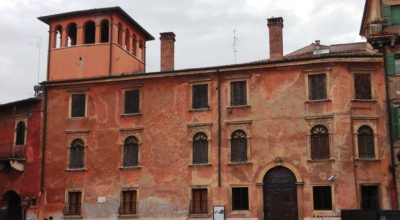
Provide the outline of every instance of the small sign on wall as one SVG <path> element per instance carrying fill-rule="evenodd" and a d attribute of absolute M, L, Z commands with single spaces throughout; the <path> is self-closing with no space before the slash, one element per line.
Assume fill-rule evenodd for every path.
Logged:
<path fill-rule="evenodd" d="M 98 203 L 104 203 L 106 201 L 106 197 L 98 197 Z"/>
<path fill-rule="evenodd" d="M 214 206 L 213 213 L 213 219 L 216 220 L 224 220 L 225 218 L 225 207 L 223 206 Z"/>

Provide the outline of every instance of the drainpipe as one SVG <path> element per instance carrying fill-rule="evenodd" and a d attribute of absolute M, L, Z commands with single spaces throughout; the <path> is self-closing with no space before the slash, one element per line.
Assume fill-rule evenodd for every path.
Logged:
<path fill-rule="evenodd" d="M 41 180 L 40 191 L 43 192 L 44 192 L 44 178 L 45 172 L 44 174 L 45 160 L 46 145 L 46 141 L 47 115 L 47 89 L 45 85 L 42 86 L 44 86 L 43 90 L 44 102 L 43 118 L 44 116 L 43 123 L 43 137 L 42 156 L 42 166 L 41 173 L 42 171 Z"/>
<path fill-rule="evenodd" d="M 218 83 L 218 186 L 221 187 L 221 89 L 220 74 L 219 69 L 217 69 Z"/>
<path fill-rule="evenodd" d="M 49 81 L 50 64 L 50 59 L 51 43 L 51 25 L 49 25 L 49 33 L 48 48 L 47 64 L 47 67 L 46 80 Z"/>
<path fill-rule="evenodd" d="M 113 18 L 111 12 L 109 11 L 110 18 L 111 22 L 110 21 L 111 26 L 110 31 L 110 36 L 109 41 L 110 47 L 109 62 L 109 75 L 111 75 L 112 69 L 112 48 L 113 32 Z"/>

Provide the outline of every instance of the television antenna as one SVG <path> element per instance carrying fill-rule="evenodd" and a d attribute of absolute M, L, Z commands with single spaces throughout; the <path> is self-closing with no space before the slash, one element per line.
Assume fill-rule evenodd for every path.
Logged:
<path fill-rule="evenodd" d="M 36 45 L 39 50 L 38 66 L 38 83 L 39 83 L 40 67 L 40 62 L 41 46 L 41 38 L 40 36 L 28 35 L 26 36 L 30 37 L 39 38 L 39 42 L 38 40 L 37 43 L 33 44 L 35 43 L 27 43 L 30 45 Z"/>
<path fill-rule="evenodd" d="M 236 65 L 236 52 L 237 54 L 236 45 L 236 41 L 238 41 L 240 40 L 236 38 L 235 33 L 236 31 L 236 27 L 233 31 L 234 35 L 234 44 L 232 45 L 234 49 L 234 61 Z"/>

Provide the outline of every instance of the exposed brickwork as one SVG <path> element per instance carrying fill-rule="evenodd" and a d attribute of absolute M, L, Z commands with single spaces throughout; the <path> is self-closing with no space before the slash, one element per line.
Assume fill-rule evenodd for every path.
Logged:
<path fill-rule="evenodd" d="M 175 70 L 174 69 L 174 47 L 175 37 L 176 35 L 172 32 L 167 32 L 163 33 L 160 33 L 161 47 L 161 71 Z"/>
<path fill-rule="evenodd" d="M 269 34 L 270 57 L 270 59 L 275 60 L 284 58 L 283 57 L 283 43 L 282 39 L 283 37 L 282 33 L 283 25 L 283 18 L 279 17 L 280 18 L 271 18 L 266 20 L 268 20 Z"/>

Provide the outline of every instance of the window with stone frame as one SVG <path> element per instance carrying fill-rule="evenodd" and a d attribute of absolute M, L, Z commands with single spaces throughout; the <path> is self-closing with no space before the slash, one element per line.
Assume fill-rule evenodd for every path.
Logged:
<path fill-rule="evenodd" d="M 371 75 L 366 73 L 367 74 L 361 73 L 354 73 L 355 97 L 355 99 L 361 99 L 368 100 L 372 99 L 371 84 Z"/>
<path fill-rule="evenodd" d="M 198 188 L 194 189 L 193 187 L 192 191 L 192 195 L 190 207 L 190 211 L 189 209 L 190 214 L 207 214 L 208 212 L 208 195 L 207 188 Z"/>
<path fill-rule="evenodd" d="M 126 191 L 122 191 L 122 195 L 121 202 L 119 210 L 119 214 L 123 215 L 136 214 L 137 214 L 137 191 L 135 190 L 128 190 Z"/>
<path fill-rule="evenodd" d="M 322 100 L 327 99 L 326 77 L 326 74 L 318 74 L 314 75 L 308 75 L 309 96 L 309 100 Z"/>
<path fill-rule="evenodd" d="M 358 130 L 358 148 L 359 158 L 375 158 L 375 152 L 374 145 L 375 147 L 374 140 L 374 135 L 373 131 L 369 126 L 365 125 L 363 126 L 361 126 Z"/>
<path fill-rule="evenodd" d="M 329 145 L 329 135 L 328 131 L 326 127 L 322 125 L 317 125 L 312 128 L 311 133 L 311 159 L 328 159 L 330 158 Z"/>
<path fill-rule="evenodd" d="M 234 81 L 230 83 L 231 89 L 230 88 L 231 96 L 231 106 L 240 106 L 247 105 L 247 81 Z"/>
<path fill-rule="evenodd" d="M 380 208 L 379 201 L 378 186 L 361 186 L 361 208 L 365 210 L 366 209 L 372 209 L 379 210 Z"/>
<path fill-rule="evenodd" d="M 140 113 L 139 103 L 140 99 L 140 90 L 128 90 L 130 91 L 125 91 L 125 106 L 124 111 L 125 114 L 129 114 Z"/>
<path fill-rule="evenodd" d="M 235 187 L 233 188 L 232 189 L 232 211 L 236 211 L 249 210 L 249 198 L 248 187 Z"/>
<path fill-rule="evenodd" d="M 193 138 L 193 164 L 207 164 L 208 162 L 208 139 L 207 135 L 203 132 L 197 132 Z"/>
<path fill-rule="evenodd" d="M 80 139 L 76 139 L 72 141 L 70 148 L 70 152 L 69 169 L 83 169 L 84 167 L 84 142 Z"/>
<path fill-rule="evenodd" d="M 138 166 L 138 140 L 137 138 L 133 136 L 130 136 L 126 138 L 124 144 L 123 163 L 123 167 L 131 167 Z"/>
<path fill-rule="evenodd" d="M 313 186 L 313 206 L 314 210 L 321 211 L 323 210 L 324 211 L 332 210 L 333 206 L 332 205 L 332 191 L 331 186 Z"/>
<path fill-rule="evenodd" d="M 208 84 L 200 84 L 196 85 L 193 85 L 192 88 L 192 109 L 200 109 L 209 108 L 208 101 Z"/>
<path fill-rule="evenodd" d="M 248 161 L 247 154 L 247 137 L 246 133 L 242 130 L 236 130 L 232 133 L 231 138 L 231 162 L 246 162 Z"/>
<path fill-rule="evenodd" d="M 24 122 L 23 121 L 19 121 L 16 128 L 15 134 L 16 136 L 15 141 L 15 145 L 25 145 L 25 137 L 26 127 Z"/>
<path fill-rule="evenodd" d="M 86 109 L 86 94 L 72 94 L 71 97 L 71 117 L 85 117 Z"/>
<path fill-rule="evenodd" d="M 78 191 L 70 191 L 71 192 L 68 192 L 66 205 L 64 208 L 64 212 L 63 210 L 64 215 L 81 215 L 81 202 L 82 192 Z"/>

